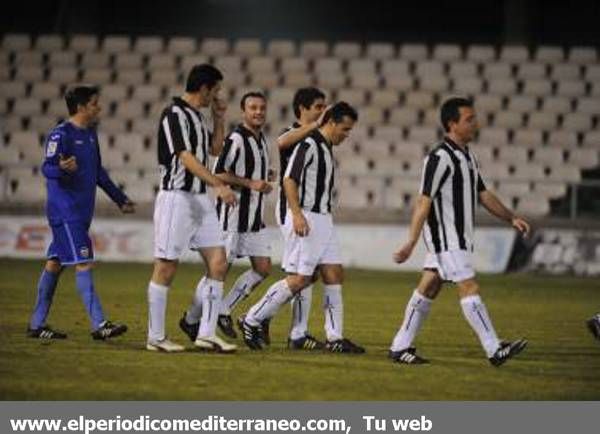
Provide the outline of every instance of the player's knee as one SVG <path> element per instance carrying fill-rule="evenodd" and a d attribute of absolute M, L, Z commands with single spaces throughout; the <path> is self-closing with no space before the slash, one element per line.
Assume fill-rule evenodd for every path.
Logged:
<path fill-rule="evenodd" d="M 272 267 L 270 261 L 260 261 L 262 262 L 255 263 L 253 267 L 253 270 L 264 278 L 266 278 L 270 275 Z"/>
<path fill-rule="evenodd" d="M 225 257 L 221 257 L 219 256 L 209 262 L 208 267 L 208 273 L 210 278 L 217 280 L 224 280 L 226 276 L 228 268 L 228 264 Z"/>
<path fill-rule="evenodd" d="M 469 279 L 459 283 L 458 287 L 460 298 L 474 295 L 478 295 L 480 293 L 480 289 L 479 285 L 477 281 L 473 279 Z"/>
<path fill-rule="evenodd" d="M 169 286 L 174 278 L 177 267 L 177 262 L 173 261 L 161 260 L 157 260 L 155 263 L 152 279 L 152 281 L 158 284 L 165 285 Z"/>
<path fill-rule="evenodd" d="M 291 275 L 286 278 L 288 286 L 293 293 L 297 293 L 309 285 L 312 281 L 311 276 L 295 275 Z"/>
<path fill-rule="evenodd" d="M 322 278 L 324 284 L 342 284 L 344 279 L 343 267 L 339 266 L 331 266 L 329 267 L 323 267 L 322 272 Z"/>
<path fill-rule="evenodd" d="M 48 273 L 58 274 L 62 272 L 63 268 L 59 261 L 51 259 L 46 262 L 45 267 L 45 271 L 50 272 Z"/>
<path fill-rule="evenodd" d="M 91 262 L 86 262 L 88 263 L 83 263 L 77 264 L 76 263 L 75 268 L 77 272 L 82 272 L 90 270 L 93 268 L 93 263 Z"/>

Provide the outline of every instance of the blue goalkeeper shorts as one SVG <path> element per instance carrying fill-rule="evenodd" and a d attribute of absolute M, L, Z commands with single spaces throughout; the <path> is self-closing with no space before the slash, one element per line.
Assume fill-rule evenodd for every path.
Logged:
<path fill-rule="evenodd" d="M 57 259 L 63 265 L 72 265 L 94 261 L 94 254 L 91 240 L 88 233 L 88 225 L 77 222 L 64 222 L 59 224 L 51 226 L 53 237 L 52 241 L 48 248 L 46 255 L 48 259 Z"/>

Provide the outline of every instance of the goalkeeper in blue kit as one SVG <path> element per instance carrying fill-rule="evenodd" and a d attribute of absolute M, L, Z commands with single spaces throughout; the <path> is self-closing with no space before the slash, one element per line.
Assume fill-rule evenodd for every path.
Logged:
<path fill-rule="evenodd" d="M 94 339 L 102 340 L 120 335 L 127 331 L 127 325 L 114 323 L 106 319 L 93 283 L 92 268 L 94 258 L 93 247 L 88 233 L 94 213 L 96 190 L 97 185 L 117 204 L 123 213 L 134 213 L 134 205 L 129 199 L 112 181 L 101 163 L 96 126 L 101 108 L 98 101 L 100 88 L 92 86 L 77 86 L 67 91 L 65 98 L 70 118 L 55 127 L 48 136 L 45 146 L 45 157 L 42 167 L 43 174 L 46 179 L 47 193 L 46 214 L 52 233 L 52 241 L 47 251 L 47 261 L 38 284 L 36 301 L 27 332 L 28 337 L 46 339 L 65 339 L 66 334 L 49 327 L 46 322 L 60 274 L 65 266 L 75 265 L 76 286 L 91 322 L 91 334 Z"/>

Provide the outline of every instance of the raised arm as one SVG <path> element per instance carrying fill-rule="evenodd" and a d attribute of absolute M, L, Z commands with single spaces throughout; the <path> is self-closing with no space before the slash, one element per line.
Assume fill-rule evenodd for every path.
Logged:
<path fill-rule="evenodd" d="M 323 123 L 324 117 L 327 112 L 331 106 L 328 106 L 319 117 L 316 121 L 299 127 L 290 129 L 280 135 L 277 139 L 277 144 L 280 150 L 284 150 L 290 147 L 299 142 L 308 136 L 312 131 L 321 127 Z"/>

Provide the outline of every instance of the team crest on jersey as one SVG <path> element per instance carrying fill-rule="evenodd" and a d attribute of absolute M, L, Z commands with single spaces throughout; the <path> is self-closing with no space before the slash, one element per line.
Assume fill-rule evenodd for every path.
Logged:
<path fill-rule="evenodd" d="M 56 153 L 58 142 L 54 141 L 50 141 L 48 142 L 47 151 L 47 157 L 53 157 Z"/>
<path fill-rule="evenodd" d="M 82 258 L 86 258 L 89 257 L 89 251 L 88 247 L 81 247 L 80 251 L 80 255 Z"/>

